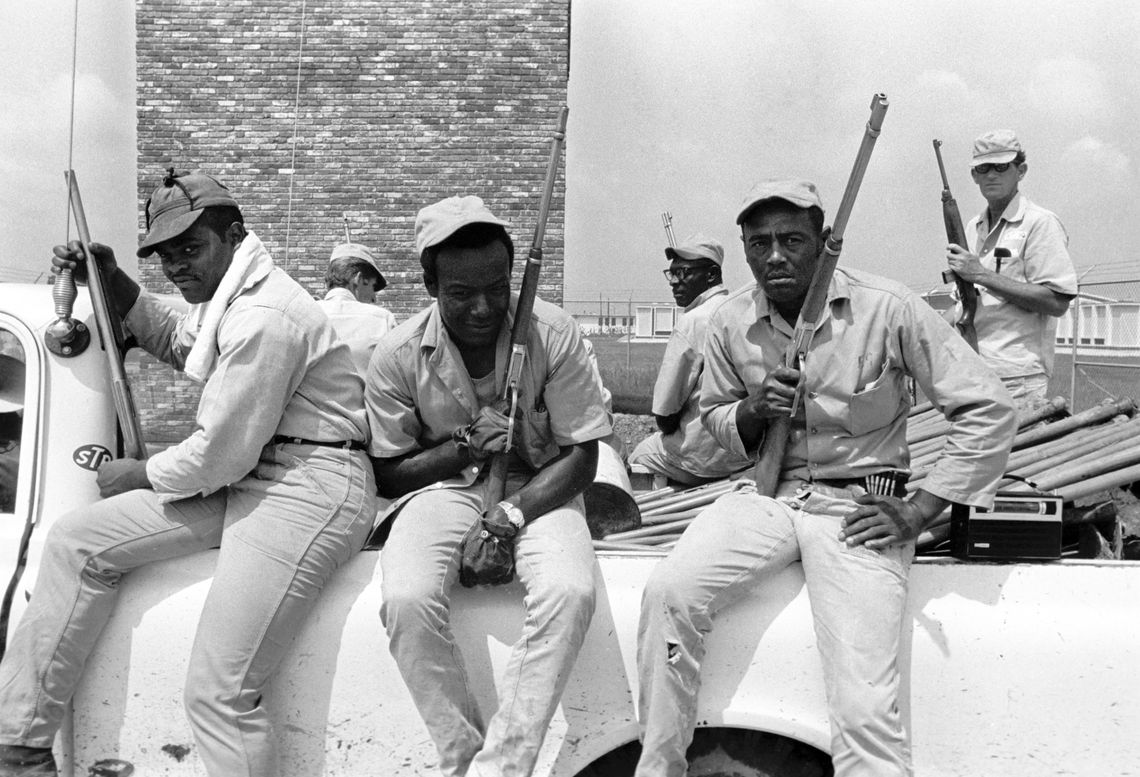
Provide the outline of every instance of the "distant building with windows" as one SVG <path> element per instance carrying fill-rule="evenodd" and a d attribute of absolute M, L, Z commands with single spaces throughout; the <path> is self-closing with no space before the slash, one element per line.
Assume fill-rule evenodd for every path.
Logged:
<path fill-rule="evenodd" d="M 562 306 L 576 321 L 586 335 L 610 334 L 615 335 L 630 335 L 639 340 L 665 340 L 672 334 L 677 318 L 684 310 L 671 303 L 653 301 L 619 300 L 571 300 L 567 299 Z"/>

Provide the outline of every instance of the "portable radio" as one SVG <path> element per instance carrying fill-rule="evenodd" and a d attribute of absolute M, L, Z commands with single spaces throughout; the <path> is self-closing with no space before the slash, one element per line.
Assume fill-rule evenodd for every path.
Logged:
<path fill-rule="evenodd" d="M 998 492 L 990 509 L 954 503 L 951 514 L 951 554 L 963 560 L 1050 560 L 1060 558 L 1062 542 L 1062 511 L 1063 501 L 1060 497 L 1019 493 Z"/>

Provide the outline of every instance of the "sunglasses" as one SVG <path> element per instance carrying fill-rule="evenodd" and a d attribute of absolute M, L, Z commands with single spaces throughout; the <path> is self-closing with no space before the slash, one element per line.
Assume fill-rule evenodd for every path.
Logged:
<path fill-rule="evenodd" d="M 670 283 L 677 282 L 685 282 L 697 272 L 705 271 L 708 268 L 700 267 L 683 267 L 676 270 L 668 269 L 662 271 L 665 277 Z"/>
<path fill-rule="evenodd" d="M 974 172 L 980 175 L 987 175 L 991 170 L 1001 173 L 1006 172 L 1013 164 L 1011 161 L 1006 163 L 995 163 L 997 164 L 986 163 L 978 165 L 973 168 Z"/>

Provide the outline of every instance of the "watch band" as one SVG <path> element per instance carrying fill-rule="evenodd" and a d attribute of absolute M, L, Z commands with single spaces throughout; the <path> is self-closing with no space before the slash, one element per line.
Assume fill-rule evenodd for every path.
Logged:
<path fill-rule="evenodd" d="M 517 530 L 521 530 L 525 524 L 525 517 L 523 511 L 512 503 L 504 500 L 497 504 L 503 510 L 512 526 Z"/>

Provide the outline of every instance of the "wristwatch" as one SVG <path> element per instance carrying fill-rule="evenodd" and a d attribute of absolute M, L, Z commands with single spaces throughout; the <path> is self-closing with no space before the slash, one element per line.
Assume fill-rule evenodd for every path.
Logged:
<path fill-rule="evenodd" d="M 503 510 L 507 517 L 509 522 L 517 531 L 522 529 L 525 524 L 525 517 L 521 509 L 509 502 L 504 500 L 498 503 L 498 507 Z"/>

